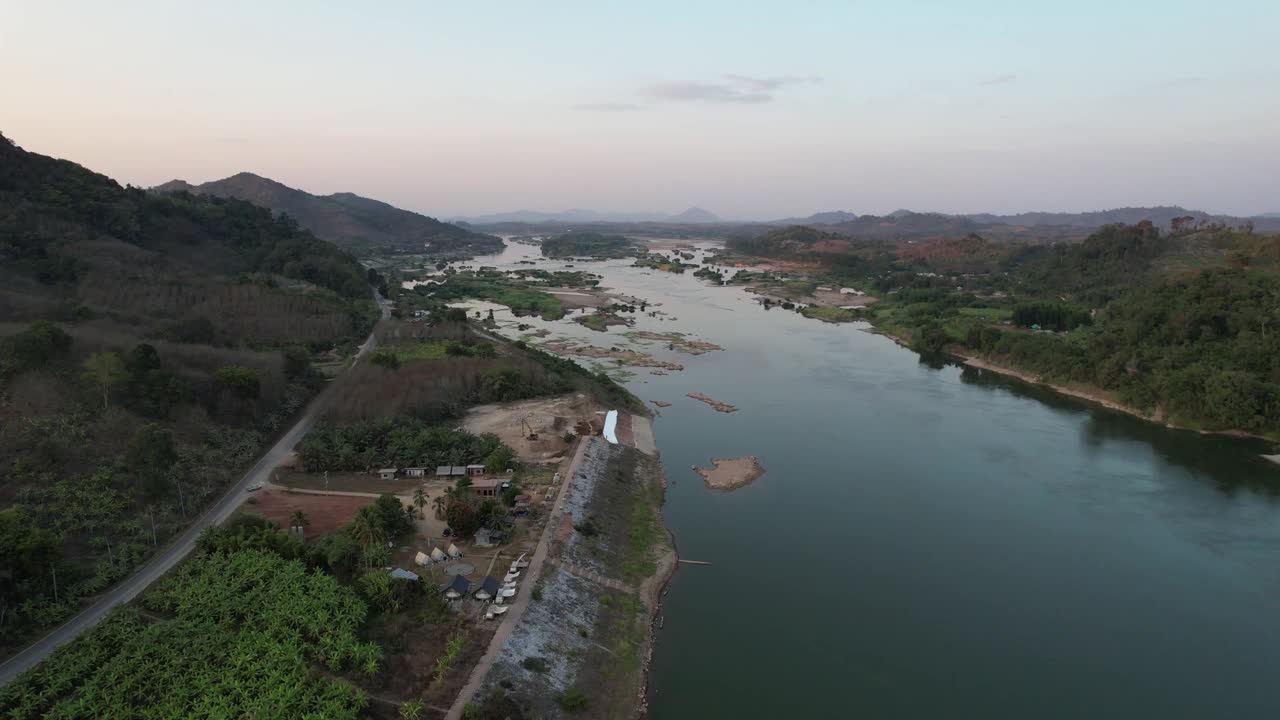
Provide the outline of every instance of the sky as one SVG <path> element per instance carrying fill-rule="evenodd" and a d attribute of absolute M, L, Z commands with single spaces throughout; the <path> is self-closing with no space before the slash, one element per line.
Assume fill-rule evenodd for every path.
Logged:
<path fill-rule="evenodd" d="M 1076 211 L 1163 203 L 1237 215 L 1280 210 L 1280 2 L 1147 0 L 879 2 L 606 2 L 237 2 L 0 0 L 0 132 L 30 151 L 74 160 L 125 183 L 148 187 L 177 177 L 197 183 L 248 170 L 318 194 L 349 191 L 443 218 L 525 208 L 676 212 L 695 205 L 733 219 L 769 219 L 832 210 L 882 214 L 901 208 L 947 212 Z"/>

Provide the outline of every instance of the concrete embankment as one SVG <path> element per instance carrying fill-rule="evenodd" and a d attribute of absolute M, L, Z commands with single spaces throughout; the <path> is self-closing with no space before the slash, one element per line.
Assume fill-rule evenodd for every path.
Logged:
<path fill-rule="evenodd" d="M 472 703 L 496 702 L 495 698 L 527 698 L 526 715 L 551 718 L 569 716 L 566 698 L 583 698 L 590 717 L 629 719 L 643 712 L 646 673 L 653 640 L 653 620 L 662 588 L 675 566 L 674 546 L 660 520 L 662 482 L 660 462 L 637 448 L 655 449 L 648 420 L 633 417 L 638 448 L 610 444 L 601 437 L 585 437 L 559 502 L 546 527 L 547 560 L 535 582 L 522 582 L 519 592 L 527 605 L 521 617 L 506 619 L 505 635 L 486 657 L 470 685 Z M 650 543 L 634 543 L 635 537 L 649 537 Z"/>

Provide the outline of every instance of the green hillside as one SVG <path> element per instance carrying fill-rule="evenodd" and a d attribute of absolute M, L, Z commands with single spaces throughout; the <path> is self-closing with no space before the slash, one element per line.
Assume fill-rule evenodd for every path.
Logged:
<path fill-rule="evenodd" d="M 122 186 L 71 162 L 28 153 L 0 137 L 0 443 L 0 650 L 10 649 L 74 613 L 83 601 L 113 584 L 178 531 L 255 459 L 265 443 L 320 385 L 310 363 L 317 353 L 339 357 L 365 335 L 377 315 L 365 271 L 352 256 L 267 210 L 240 200 L 190 196 L 161 196 Z"/>

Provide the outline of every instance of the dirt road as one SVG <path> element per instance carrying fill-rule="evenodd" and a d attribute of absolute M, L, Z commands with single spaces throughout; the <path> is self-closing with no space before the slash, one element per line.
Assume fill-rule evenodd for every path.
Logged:
<path fill-rule="evenodd" d="M 117 606 L 129 602 L 179 563 L 193 549 L 200 532 L 227 519 L 249 494 L 248 486 L 256 482 L 267 483 L 272 471 L 293 449 L 315 422 L 324 404 L 327 393 L 322 393 L 310 403 L 296 422 L 259 460 L 248 472 L 171 544 L 156 555 L 132 576 L 98 598 L 93 604 L 53 631 L 9 659 L 0 666 L 0 686 L 7 684 L 24 671 L 34 666 L 51 654 L 55 649 L 73 640 L 92 627 Z M 376 347 L 376 338 L 371 334 L 356 354 L 357 361 Z M 375 293 L 384 320 L 390 316 L 390 307 Z"/>
<path fill-rule="evenodd" d="M 530 601 L 532 592 L 540 576 L 542 567 L 547 558 L 551 539 L 558 525 L 568 487 L 577 473 L 588 444 L 585 440 L 580 440 L 571 464 L 563 476 L 563 481 L 537 547 L 524 576 L 519 592 L 491 640 L 488 648 L 475 667 L 446 716 L 446 720 L 457 720 L 461 718 L 465 706 L 475 695 L 483 683 L 485 677 L 523 615 Z"/>

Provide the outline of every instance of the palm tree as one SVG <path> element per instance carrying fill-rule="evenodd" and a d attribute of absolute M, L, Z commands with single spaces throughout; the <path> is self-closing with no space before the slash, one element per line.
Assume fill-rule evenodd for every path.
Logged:
<path fill-rule="evenodd" d="M 385 537 L 383 530 L 377 522 L 367 510 L 369 506 L 365 506 L 355 517 L 349 527 L 352 538 L 367 552 L 371 548 L 380 544 L 384 541 Z"/>
<path fill-rule="evenodd" d="M 426 519 L 422 509 L 427 503 L 427 497 L 424 489 L 420 486 L 415 489 L 413 497 L 413 504 L 418 508 L 418 514 L 420 519 Z"/>
<path fill-rule="evenodd" d="M 309 522 L 305 514 L 302 510 L 297 510 L 292 514 L 291 521 L 291 527 L 305 528 L 309 523 Z"/>
<path fill-rule="evenodd" d="M 446 506 L 446 497 L 444 493 L 436 496 L 432 501 L 432 505 L 435 517 L 439 520 L 443 520 Z"/>

